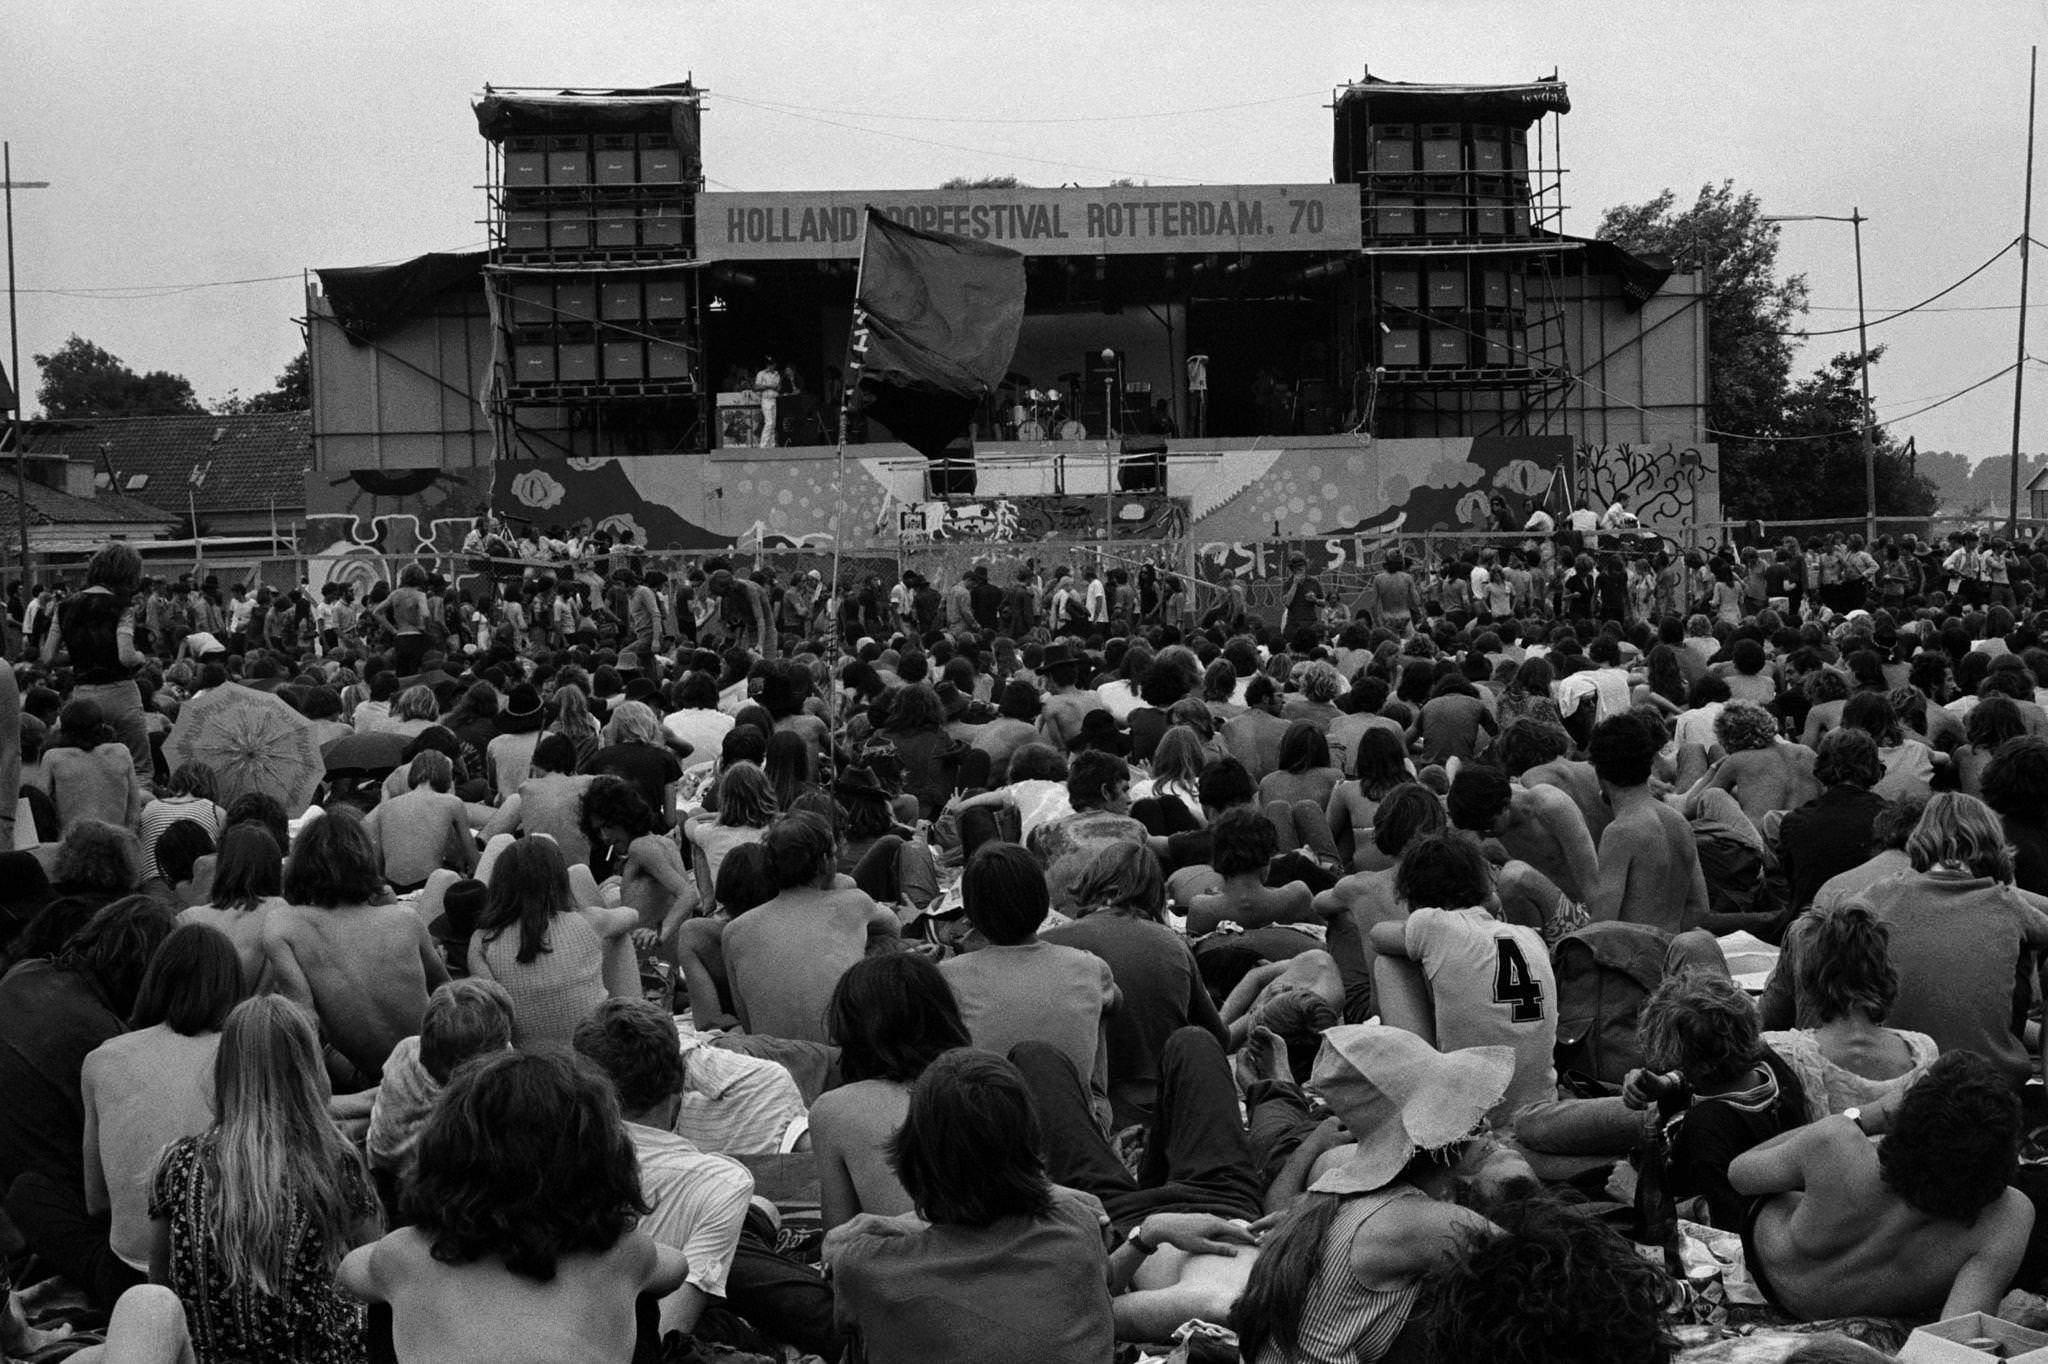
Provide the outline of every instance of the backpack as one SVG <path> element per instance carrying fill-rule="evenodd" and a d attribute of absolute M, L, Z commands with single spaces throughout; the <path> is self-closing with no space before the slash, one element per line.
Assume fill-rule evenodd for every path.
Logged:
<path fill-rule="evenodd" d="M 1718 935 L 1744 929 L 1775 942 L 1782 934 L 1784 925 L 1777 923 L 1783 904 L 1769 878 L 1762 852 L 1727 825 L 1717 820 L 1703 818 L 1692 821 L 1701 871 L 1707 888 L 1709 922 L 1703 925 Z M 1723 920 L 1720 916 L 1740 916 L 1736 921 Z"/>
<path fill-rule="evenodd" d="M 1558 1013 L 1554 1060 L 1561 1091 L 1592 1095 L 1616 1092 L 1629 1071 L 1643 1064 L 1636 1026 L 1643 1004 L 1662 979 L 1670 935 L 1651 926 L 1609 921 L 1590 924 L 1561 938 L 1552 951 Z"/>

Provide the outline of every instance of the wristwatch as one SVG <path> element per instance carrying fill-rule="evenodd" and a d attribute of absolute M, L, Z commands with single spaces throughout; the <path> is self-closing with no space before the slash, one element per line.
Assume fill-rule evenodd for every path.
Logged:
<path fill-rule="evenodd" d="M 1158 1247 L 1145 1241 L 1142 1234 L 1144 1225 L 1142 1221 L 1128 1232 L 1125 1239 L 1125 1244 L 1135 1248 L 1143 1255 L 1148 1256 L 1156 1251 Z"/>
<path fill-rule="evenodd" d="M 1843 1115 L 1853 1122 L 1864 1135 L 1870 1135 L 1868 1130 L 1864 1125 L 1860 1107 L 1853 1106 L 1843 1110 Z"/>

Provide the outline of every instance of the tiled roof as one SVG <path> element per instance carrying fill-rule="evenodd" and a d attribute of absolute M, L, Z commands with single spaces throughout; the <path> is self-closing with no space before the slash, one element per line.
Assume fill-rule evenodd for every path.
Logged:
<path fill-rule="evenodd" d="M 76 497 L 31 481 L 26 484 L 31 525 L 56 526 L 87 524 L 121 524 L 138 526 L 163 526 L 179 519 L 162 510 L 128 497 L 103 495 L 88 499 Z M 11 532 L 18 524 L 18 503 L 14 495 L 16 484 L 12 477 L 0 477 L 0 545 L 11 545 Z"/>
<path fill-rule="evenodd" d="M 285 511 L 304 507 L 304 473 L 312 462 L 310 412 L 235 415 L 161 416 L 26 422 L 24 444 L 27 451 L 90 463 L 97 474 L 111 466 L 128 496 L 181 518 L 188 512 L 188 488 L 200 513 L 265 510 L 273 505 Z M 195 467 L 206 467 L 203 485 L 190 490 L 189 480 Z M 135 475 L 148 475 L 141 487 L 130 486 Z"/>

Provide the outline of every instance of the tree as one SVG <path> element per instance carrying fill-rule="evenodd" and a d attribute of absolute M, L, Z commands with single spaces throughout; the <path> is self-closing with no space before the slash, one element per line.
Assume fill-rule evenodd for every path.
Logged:
<path fill-rule="evenodd" d="M 1678 271 L 1702 271 L 1706 280 L 1708 395 L 1706 424 L 1720 449 L 1722 505 L 1731 519 L 1839 516 L 1862 505 L 1862 497 L 1844 498 L 1845 489 L 1862 487 L 1860 435 L 1841 436 L 1854 456 L 1853 478 L 1829 442 L 1762 439 L 1854 430 L 1864 419 L 1856 356 L 1838 356 L 1803 382 L 1792 380 L 1794 319 L 1807 309 L 1805 276 L 1778 277 L 1778 226 L 1768 221 L 1754 193 L 1736 194 L 1730 181 L 1702 186 L 1692 206 L 1681 211 L 1670 189 L 1644 204 L 1616 206 L 1604 213 L 1597 235 L 1638 254 L 1666 256 Z M 1883 428 L 1875 430 L 1879 515 L 1914 516 L 1932 510 L 1933 488 L 1911 472 L 1910 462 Z M 1842 473 L 1845 481 L 1829 482 L 1813 477 L 1818 468 Z"/>
<path fill-rule="evenodd" d="M 244 400 L 235 389 L 216 404 L 214 410 L 221 415 L 238 415 L 252 413 L 280 413 L 310 410 L 310 377 L 309 354 L 302 349 L 276 378 L 272 389 Z"/>
<path fill-rule="evenodd" d="M 1860 425 L 1865 419 L 1858 354 L 1845 351 L 1787 390 L 1779 429 L 1784 436 L 1806 438 L 1778 441 L 1750 472 L 1750 509 L 1732 514 L 1790 520 L 1838 517 L 1864 504 L 1865 463 Z M 1876 501 L 1881 516 L 1915 517 L 1933 514 L 1942 499 L 1932 479 L 1915 472 L 1908 457 L 1885 427 L 1872 428 Z M 1867 357 L 1872 365 L 1882 358 L 1884 346 L 1874 346 Z M 1729 497 L 1724 461 L 1723 498 Z"/>
<path fill-rule="evenodd" d="M 1013 175 L 997 175 L 974 178 L 966 177 L 953 177 L 943 182 L 938 188 L 945 190 L 1014 189 L 1031 187 Z"/>
<path fill-rule="evenodd" d="M 159 370 L 139 375 L 107 351 L 74 334 L 52 354 L 32 357 L 43 373 L 37 396 L 46 417 L 54 419 L 73 419 L 94 417 L 203 414 L 190 382 L 182 376 Z"/>

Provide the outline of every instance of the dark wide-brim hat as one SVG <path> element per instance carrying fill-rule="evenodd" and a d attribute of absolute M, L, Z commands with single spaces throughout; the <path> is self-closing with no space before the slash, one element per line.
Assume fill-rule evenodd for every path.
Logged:
<path fill-rule="evenodd" d="M 1049 672 L 1063 668 L 1077 668 L 1083 660 L 1066 644 L 1056 641 L 1047 645 L 1042 652 L 1039 668 L 1040 672 Z"/>
<path fill-rule="evenodd" d="M 881 781 L 873 770 L 866 766 L 854 766 L 843 771 L 834 782 L 833 789 L 836 795 L 851 799 L 891 799 L 894 795 Z"/>
<path fill-rule="evenodd" d="M 428 925 L 430 934 L 440 942 L 467 943 L 476 928 L 486 903 L 488 889 L 481 880 L 466 878 L 449 885 L 443 893 L 442 910 Z"/>
<path fill-rule="evenodd" d="M 541 702 L 537 691 L 530 686 L 522 685 L 511 690 L 496 718 L 496 723 L 501 733 L 518 735 L 536 732 L 542 727 L 543 715 Z"/>

